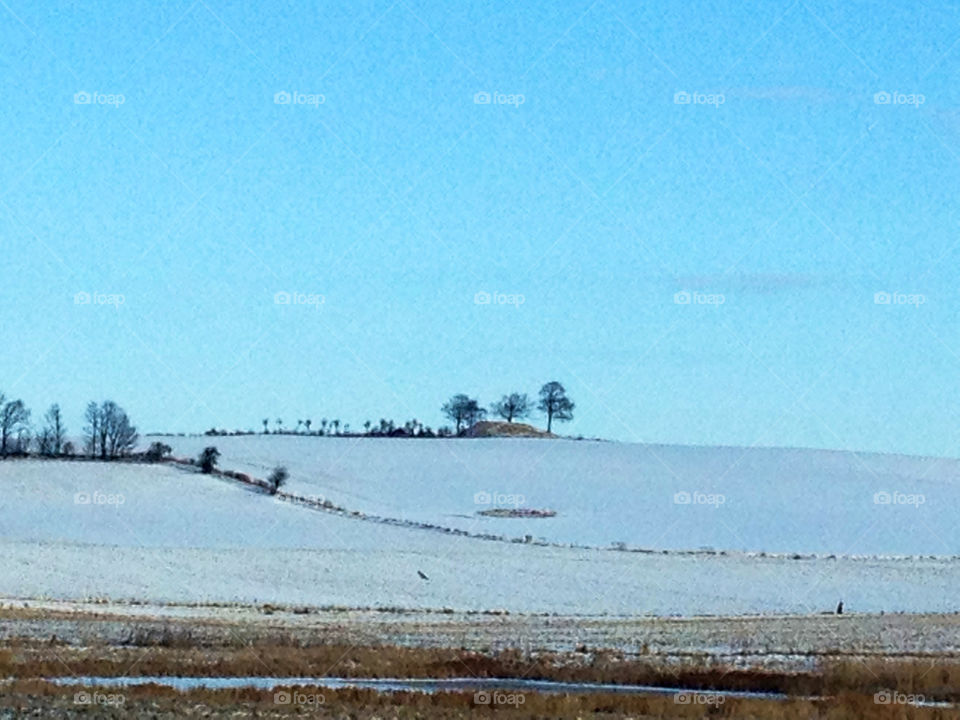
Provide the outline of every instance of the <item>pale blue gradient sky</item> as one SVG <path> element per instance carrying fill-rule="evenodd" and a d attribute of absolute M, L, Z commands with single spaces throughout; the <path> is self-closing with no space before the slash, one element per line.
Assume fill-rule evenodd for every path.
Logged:
<path fill-rule="evenodd" d="M 257 428 L 261 418 L 340 418 L 358 428 L 365 419 L 414 417 L 438 426 L 442 401 L 457 391 L 492 399 L 562 380 L 579 408 L 565 432 L 651 442 L 794 445 L 960 455 L 957 189 L 960 183 L 960 9 L 956 3 L 746 2 L 445 3 L 428 1 L 257 4 L 230 1 L 44 3 L 4 0 L 0 4 L 0 244 L 0 390 L 27 400 L 36 415 L 58 400 L 76 431 L 87 399 L 115 398 L 144 430 L 194 431 L 216 426 Z M 321 294 L 323 308 L 275 305 L 277 291 Z M 122 307 L 74 305 L 76 292 L 123 294 Z M 924 295 L 921 307 L 874 304 L 880 290 Z M 475 304 L 480 291 L 523 294 L 520 307 Z M 723 294 L 721 306 L 676 305 L 675 292 Z M 674 103 L 677 91 L 724 95 L 720 107 Z M 522 106 L 474 104 L 479 91 L 524 95 Z M 324 95 L 319 105 L 275 105 L 280 90 Z M 74 103 L 78 91 L 124 95 L 121 106 Z M 875 104 L 880 91 L 923 95 L 922 105 Z"/>

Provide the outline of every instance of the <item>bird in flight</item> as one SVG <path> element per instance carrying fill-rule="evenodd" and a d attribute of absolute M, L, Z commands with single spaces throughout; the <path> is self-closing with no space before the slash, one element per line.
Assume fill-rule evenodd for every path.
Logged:
<path fill-rule="evenodd" d="M 429 580 L 428 576 L 421 571 L 419 569 L 417 572 L 419 577 L 424 580 Z"/>

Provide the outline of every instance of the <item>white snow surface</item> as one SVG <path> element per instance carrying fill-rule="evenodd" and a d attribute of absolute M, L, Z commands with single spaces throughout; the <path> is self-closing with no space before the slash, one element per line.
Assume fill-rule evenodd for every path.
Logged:
<path fill-rule="evenodd" d="M 164 603 L 270 603 L 294 605 L 474 610 L 500 609 L 585 615 L 809 613 L 830 610 L 841 597 L 850 611 L 953 612 L 960 587 L 960 562 L 945 559 L 813 558 L 661 554 L 563 548 L 478 540 L 431 531 L 396 527 L 293 505 L 226 480 L 164 465 L 18 460 L 0 462 L 0 597 L 15 598 L 140 600 Z M 656 522 L 656 512 L 650 512 L 645 522 Z"/>
<path fill-rule="evenodd" d="M 614 543 L 645 549 L 702 549 L 857 555 L 960 555 L 960 523 L 955 522 L 960 499 L 960 460 L 817 450 L 672 446 L 523 438 L 438 440 L 260 435 L 254 436 L 159 438 L 173 447 L 176 455 L 195 458 L 207 444 L 222 451 L 221 466 L 263 478 L 278 464 L 290 470 L 289 492 L 327 499 L 350 510 L 511 537 L 531 536 L 554 542 L 606 547 Z M 522 500 L 521 508 L 555 510 L 557 515 L 549 519 L 494 518 L 477 515 L 479 510 L 510 506 Z M 890 504 L 874 502 L 889 497 Z"/>

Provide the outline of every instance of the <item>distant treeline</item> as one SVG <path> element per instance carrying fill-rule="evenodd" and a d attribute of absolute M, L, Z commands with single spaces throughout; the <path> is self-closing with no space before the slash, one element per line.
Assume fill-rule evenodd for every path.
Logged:
<path fill-rule="evenodd" d="M 0 457 L 39 455 L 45 457 L 72 457 L 78 455 L 78 450 L 71 441 L 66 440 L 67 431 L 59 404 L 52 404 L 45 415 L 41 426 L 36 429 L 31 422 L 31 412 L 20 399 L 9 400 L 0 392 Z M 86 457 L 110 460 L 126 457 L 132 454 L 139 439 L 136 427 L 131 422 L 125 411 L 113 401 L 108 400 L 98 404 L 90 401 L 85 412 L 86 425 L 83 430 L 84 444 L 79 453 Z"/>
<path fill-rule="evenodd" d="M 414 418 L 399 425 L 391 419 L 381 418 L 378 423 L 368 420 L 363 423 L 363 431 L 352 432 L 350 423 L 343 423 L 338 419 L 322 418 L 318 425 L 310 418 L 297 420 L 294 426 L 288 427 L 282 418 L 262 418 L 262 431 L 211 428 L 204 433 L 209 436 L 252 435 L 259 434 L 354 437 L 398 437 L 443 438 L 463 435 L 471 427 L 488 416 L 488 410 L 483 408 L 478 400 L 465 394 L 455 394 L 440 409 L 451 422 L 452 426 L 441 426 L 435 430 Z M 575 405 L 567 396 L 563 384 L 552 380 L 541 387 L 537 403 L 533 403 L 526 393 L 514 392 L 504 396 L 489 406 L 489 415 L 511 422 L 528 418 L 535 409 L 546 417 L 548 432 L 552 431 L 552 422 L 557 421 L 568 421 L 572 419 Z"/>
<path fill-rule="evenodd" d="M 86 406 L 83 434 L 83 447 L 79 449 L 66 439 L 67 430 L 58 404 L 51 405 L 38 429 L 31 424 L 31 412 L 20 399 L 9 400 L 0 392 L 0 457 L 37 455 L 46 457 L 77 456 L 110 460 L 132 456 L 139 440 L 138 432 L 123 409 L 113 401 L 91 402 Z M 317 426 L 310 418 L 297 420 L 295 427 L 286 427 L 282 418 L 271 419 L 263 418 L 261 434 L 330 436 L 346 436 L 444 438 L 463 435 L 470 427 L 487 417 L 488 411 L 481 406 L 478 400 L 462 393 L 452 396 L 440 409 L 453 426 L 442 426 L 435 430 L 415 418 L 398 425 L 391 419 L 382 418 L 376 423 L 370 420 L 363 422 L 363 432 L 352 432 L 349 423 L 322 418 Z M 575 405 L 567 396 L 562 384 L 552 380 L 541 387 L 535 406 L 526 393 L 512 392 L 490 405 L 489 414 L 510 422 L 527 418 L 535 409 L 546 417 L 548 433 L 552 430 L 552 422 L 572 420 Z M 211 428 L 205 434 L 211 436 L 244 435 L 259 434 L 252 430 L 242 431 Z"/>

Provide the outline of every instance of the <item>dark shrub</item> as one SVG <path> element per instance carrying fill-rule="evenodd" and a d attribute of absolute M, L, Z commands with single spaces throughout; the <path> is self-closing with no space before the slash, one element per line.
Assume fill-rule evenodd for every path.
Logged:
<path fill-rule="evenodd" d="M 197 461 L 200 466 L 203 473 L 208 474 L 213 472 L 217 464 L 220 454 L 216 447 L 210 446 L 204 449 Z"/>
<path fill-rule="evenodd" d="M 271 494 L 276 494 L 279 489 L 286 481 L 289 475 L 287 469 L 282 466 L 277 466 L 272 472 L 268 478 L 269 490 Z"/>
<path fill-rule="evenodd" d="M 166 456 L 172 452 L 172 448 L 164 443 L 158 442 L 154 442 L 144 454 L 144 459 L 148 462 L 156 463 L 164 460 Z"/>

